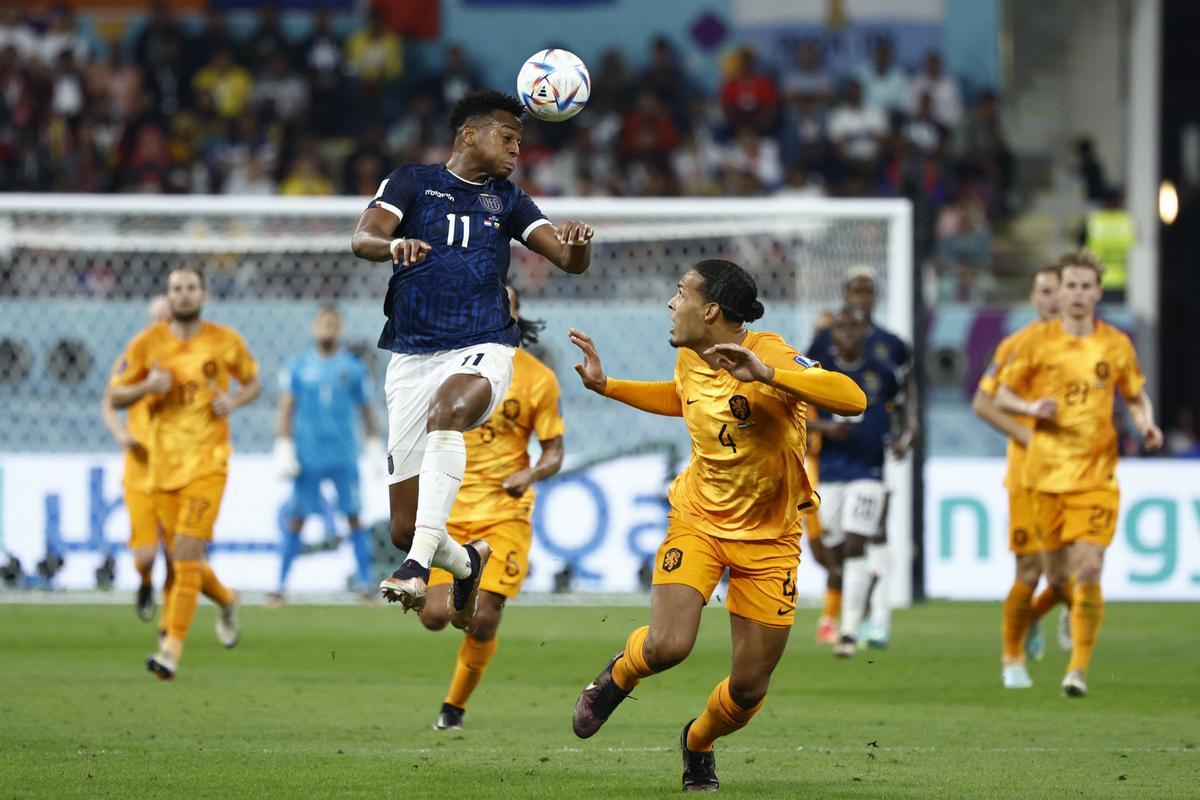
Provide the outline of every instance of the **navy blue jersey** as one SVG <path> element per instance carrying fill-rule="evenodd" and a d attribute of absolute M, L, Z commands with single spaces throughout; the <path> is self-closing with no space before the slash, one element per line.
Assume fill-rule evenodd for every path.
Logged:
<path fill-rule="evenodd" d="M 526 243 L 531 232 L 541 224 L 550 224 L 529 195 L 507 179 L 490 179 L 481 184 L 464 180 L 441 165 L 405 165 L 393 171 L 382 183 L 368 207 L 385 209 L 397 217 L 395 236 L 423 240 L 432 247 L 424 262 L 410 266 L 394 265 L 384 305 L 387 320 L 377 346 L 399 353 L 419 353 L 455 349 L 483 343 L 519 344 L 519 329 L 510 315 L 506 288 L 511 238 Z"/>
<path fill-rule="evenodd" d="M 891 432 L 890 410 L 900 388 L 896 370 L 890 363 L 876 358 L 868 351 L 859 362 L 852 364 L 841 363 L 836 357 L 822 363 L 825 369 L 847 375 L 853 379 L 866 394 L 867 406 L 863 413 L 854 417 L 841 417 L 819 408 L 819 418 L 851 423 L 851 432 L 845 440 L 837 441 L 828 436 L 823 437 L 820 455 L 820 478 L 822 482 L 839 482 L 862 479 L 882 479 L 885 446 Z"/>
<path fill-rule="evenodd" d="M 894 370 L 905 371 L 910 367 L 911 352 L 907 344 L 893 333 L 872 324 L 865 341 L 864 347 L 868 355 L 879 361 L 891 364 Z M 835 355 L 831 329 L 827 327 L 817 333 L 806 353 L 811 358 L 823 363 L 832 361 Z"/>

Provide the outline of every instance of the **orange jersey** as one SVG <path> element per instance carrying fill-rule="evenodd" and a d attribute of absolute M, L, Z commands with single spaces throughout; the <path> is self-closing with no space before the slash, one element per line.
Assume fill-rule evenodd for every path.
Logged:
<path fill-rule="evenodd" d="M 742 383 L 724 370 L 712 368 L 693 350 L 680 348 L 673 379 L 693 445 L 689 465 L 671 484 L 669 499 L 674 513 L 692 527 L 719 538 L 741 540 L 775 539 L 800 531 L 800 507 L 809 503 L 813 492 L 804 469 L 807 405 L 787 392 L 759 382 Z M 770 332 L 749 332 L 741 344 L 777 370 L 803 370 L 807 361 L 778 335 Z"/>
<path fill-rule="evenodd" d="M 530 466 L 528 450 L 531 437 L 546 441 L 564 435 L 564 423 L 560 406 L 560 388 L 553 371 L 525 350 L 518 349 L 514 355 L 512 381 L 503 400 L 486 423 L 466 433 L 467 467 L 448 524 L 479 521 L 530 520 L 536 494 L 531 486 L 521 497 L 512 497 L 502 486 L 507 477 Z"/>
<path fill-rule="evenodd" d="M 231 453 L 228 418 L 214 415 L 210 406 L 215 396 L 213 385 L 228 393 L 232 377 L 245 384 L 257 377 L 258 367 L 240 336 L 230 328 L 205 321 L 197 335 L 187 340 L 178 339 L 170 332 L 170 323 L 162 322 L 146 328 L 131 341 L 115 370 L 111 382 L 113 386 L 128 386 L 144 379 L 152 367 L 171 372 L 172 388 L 165 396 L 147 395 L 144 400 L 149 411 L 149 434 L 145 443 L 151 455 L 150 463 L 151 481 L 155 491 L 173 491 L 204 477 L 228 472 L 228 460 Z"/>
<path fill-rule="evenodd" d="M 998 345 L 987 370 L 979 381 L 978 388 L 987 395 L 994 397 L 999 387 L 999 373 L 1010 362 L 1019 349 L 1024 338 L 1037 328 L 1038 323 L 1034 322 L 1007 336 Z M 1009 437 L 1007 441 L 1007 466 L 1004 485 L 1014 489 L 1024 488 L 1023 475 L 1026 453 L 1026 448 Z M 1014 416 L 1014 420 L 1021 426 L 1032 429 L 1034 426 L 1032 418 L 1025 416 Z"/>
<path fill-rule="evenodd" d="M 140 458 L 133 448 L 126 448 L 125 453 L 123 478 L 122 483 L 126 490 L 148 492 L 153 491 L 148 458 Z M 131 436 L 146 449 L 142 455 L 149 455 L 150 418 L 149 399 L 144 397 L 127 408 L 126 426 Z"/>
<path fill-rule="evenodd" d="M 1129 400 L 1138 397 L 1145 382 L 1130 338 L 1112 326 L 1098 320 L 1089 336 L 1075 336 L 1065 332 L 1059 319 L 1033 325 L 1012 358 L 1000 371 L 999 381 L 1028 401 L 1050 396 L 1058 401 L 1057 415 L 1053 421 L 1037 421 L 1025 461 L 1024 487 L 1046 493 L 1073 493 L 1114 487 L 1118 454 L 1116 433 L 1112 418 L 1115 390 Z"/>

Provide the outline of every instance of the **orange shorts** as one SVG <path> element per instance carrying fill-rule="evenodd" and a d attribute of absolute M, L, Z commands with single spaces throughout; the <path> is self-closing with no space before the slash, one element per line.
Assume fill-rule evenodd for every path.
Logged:
<path fill-rule="evenodd" d="M 228 475 L 218 474 L 204 477 L 176 490 L 155 492 L 154 500 L 157 513 L 168 547 L 172 546 L 176 534 L 211 542 L 214 529 Z"/>
<path fill-rule="evenodd" d="M 1035 524 L 1032 495 L 1030 491 L 1023 489 L 1010 489 L 1008 493 L 1009 499 L 1009 550 L 1017 556 L 1031 555 L 1040 553 L 1042 548 Z"/>
<path fill-rule="evenodd" d="M 1119 490 L 1114 488 L 1071 493 L 1056 494 L 1037 492 L 1032 492 L 1035 523 L 1043 550 L 1054 553 L 1064 545 L 1083 540 L 1106 548 L 1111 544 L 1115 534 L 1119 497 Z"/>
<path fill-rule="evenodd" d="M 125 489 L 124 500 L 129 515 L 130 525 L 130 536 L 128 545 L 131 550 L 158 547 L 160 539 L 159 534 L 159 524 L 155 506 L 154 493 L 143 491 Z"/>
<path fill-rule="evenodd" d="M 492 553 L 481 580 L 480 589 L 512 599 L 516 597 L 528 573 L 529 553 L 532 537 L 531 523 L 527 520 L 514 519 L 497 522 L 478 521 L 451 523 L 446 527 L 452 538 L 461 544 L 478 539 L 486 541 L 492 547 Z M 453 579 L 449 572 L 439 569 L 431 569 L 428 587 L 450 584 Z"/>
<path fill-rule="evenodd" d="M 796 605 L 796 576 L 801 550 L 799 532 L 773 539 L 753 540 L 722 539 L 697 530 L 673 516 L 669 517 L 667 536 L 657 552 L 653 585 L 687 585 L 697 590 L 708 601 L 717 585 L 725 568 L 731 569 L 726 607 L 732 613 L 767 627 L 787 628 L 793 625 Z"/>

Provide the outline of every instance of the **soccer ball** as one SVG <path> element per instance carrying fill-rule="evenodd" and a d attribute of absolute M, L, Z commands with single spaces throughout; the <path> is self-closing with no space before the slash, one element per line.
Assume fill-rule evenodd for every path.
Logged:
<path fill-rule="evenodd" d="M 569 51 L 551 48 L 537 52 L 524 62 L 517 79 L 517 94 L 528 111 L 541 120 L 559 122 L 572 118 L 584 108 L 590 96 L 590 76 L 582 60 Z"/>

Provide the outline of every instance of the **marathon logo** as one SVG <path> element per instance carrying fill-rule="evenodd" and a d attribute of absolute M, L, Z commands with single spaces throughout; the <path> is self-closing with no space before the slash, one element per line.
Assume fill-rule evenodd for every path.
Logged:
<path fill-rule="evenodd" d="M 446 193 L 432 189 L 426 189 L 424 193 L 427 196 L 432 196 L 448 200 L 454 203 L 455 199 L 452 194 Z"/>

